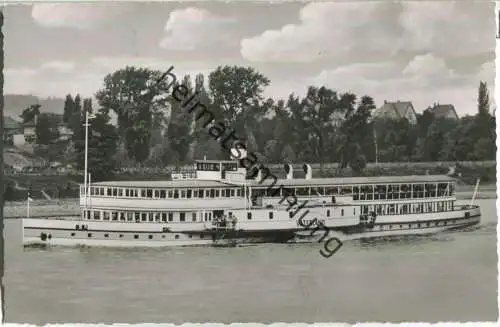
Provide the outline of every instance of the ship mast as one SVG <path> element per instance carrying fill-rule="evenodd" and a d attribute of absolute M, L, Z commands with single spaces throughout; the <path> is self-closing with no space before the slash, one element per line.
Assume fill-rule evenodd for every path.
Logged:
<path fill-rule="evenodd" d="M 89 119 L 92 119 L 96 117 L 87 110 L 85 110 L 85 140 L 84 171 L 84 215 L 86 215 L 88 191 L 88 137 L 88 130 L 90 125 L 89 123 Z"/>

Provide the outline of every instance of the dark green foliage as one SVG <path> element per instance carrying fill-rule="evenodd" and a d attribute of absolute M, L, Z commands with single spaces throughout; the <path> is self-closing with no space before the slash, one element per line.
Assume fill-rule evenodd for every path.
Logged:
<path fill-rule="evenodd" d="M 59 135 L 58 132 L 58 123 L 57 116 L 49 114 L 40 114 L 38 117 L 35 129 L 36 137 L 36 144 L 48 145 L 56 141 Z"/>
<path fill-rule="evenodd" d="M 106 76 L 103 87 L 96 95 L 104 123 L 99 127 L 93 125 L 89 153 L 89 165 L 96 177 L 103 178 L 114 169 L 118 146 L 121 166 L 133 166 L 160 167 L 171 164 L 182 165 L 204 157 L 208 159 L 228 159 L 228 153 L 219 143 L 233 131 L 263 163 L 302 162 L 315 163 L 339 163 L 340 170 L 350 168 L 353 174 L 363 174 L 367 163 L 382 162 L 495 160 L 495 118 L 490 114 L 488 90 L 485 83 L 480 82 L 477 115 L 456 120 L 435 118 L 431 109 L 417 115 L 417 124 L 412 124 L 406 119 L 376 119 L 372 115 L 377 106 L 373 97 L 340 92 L 326 87 L 309 86 L 304 98 L 291 94 L 286 101 L 267 99 L 262 95 L 271 81 L 251 67 L 221 66 L 208 75 L 207 84 L 201 73 L 193 81 L 187 76 L 173 83 L 170 77 L 157 83 L 163 72 L 135 67 L 126 67 Z M 195 120 L 196 113 L 188 113 L 183 103 L 172 96 L 173 86 L 181 84 L 187 88 L 189 96 L 196 92 L 196 100 L 212 113 L 215 121 L 223 123 L 225 134 L 217 140 L 208 134 L 205 120 Z M 67 95 L 64 118 L 74 133 L 73 139 L 79 167 L 83 167 L 84 118 L 80 97 Z M 116 114 L 118 127 L 114 129 L 107 121 L 110 111 Z M 89 99 L 84 99 L 83 109 L 90 110 L 92 105 Z"/>

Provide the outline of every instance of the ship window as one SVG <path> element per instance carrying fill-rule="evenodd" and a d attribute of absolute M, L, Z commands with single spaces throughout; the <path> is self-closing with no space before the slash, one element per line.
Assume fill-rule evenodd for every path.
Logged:
<path fill-rule="evenodd" d="M 75 233 L 73 232 L 72 231 L 71 236 L 75 236 Z"/>
<path fill-rule="evenodd" d="M 233 197 L 235 196 L 235 191 L 236 190 L 232 189 L 230 191 L 230 196 Z"/>
<path fill-rule="evenodd" d="M 125 189 L 125 196 L 128 197 L 130 196 L 130 190 L 129 189 Z"/>
<path fill-rule="evenodd" d="M 215 191 L 215 197 L 218 197 L 216 198 L 220 197 L 220 191 L 221 190 L 217 189 Z"/>
<path fill-rule="evenodd" d="M 196 221 L 196 213 L 192 213 L 192 221 Z"/>
<path fill-rule="evenodd" d="M 168 198 L 173 198 L 173 191 L 172 190 L 168 190 Z"/>
<path fill-rule="evenodd" d="M 198 189 L 194 189 L 193 192 L 193 198 L 198 198 Z"/>
<path fill-rule="evenodd" d="M 123 234 L 119 234 L 119 237 L 122 238 L 123 236 Z"/>
<path fill-rule="evenodd" d="M 162 214 L 161 212 L 161 216 L 162 218 L 161 217 L 162 222 L 166 222 L 167 220 L 167 213 L 163 212 Z"/>
<path fill-rule="evenodd" d="M 204 189 L 200 189 L 198 193 L 199 198 L 204 198 L 205 189 L 204 191 Z"/>
<path fill-rule="evenodd" d="M 214 190 L 206 189 L 205 192 L 205 197 L 210 197 L 210 192 Z"/>
<path fill-rule="evenodd" d="M 135 213 L 135 220 L 136 222 L 140 222 L 140 213 L 136 212 Z"/>
<path fill-rule="evenodd" d="M 341 209 L 341 216 L 344 216 L 344 209 Z"/>
<path fill-rule="evenodd" d="M 186 190 L 182 189 L 181 192 L 181 194 L 180 198 L 186 198 Z"/>
<path fill-rule="evenodd" d="M 214 198 L 215 194 L 215 190 L 214 189 L 210 189 L 209 191 L 210 193 L 210 197 L 213 198 Z"/>
<path fill-rule="evenodd" d="M 160 198 L 166 198 L 166 191 L 164 190 L 160 190 Z"/>
<path fill-rule="evenodd" d="M 242 189 L 237 189 L 237 196 L 240 197 L 241 197 L 242 193 Z"/>
<path fill-rule="evenodd" d="M 189 188 L 186 192 L 186 196 L 187 198 L 191 198 L 192 196 L 192 190 L 190 189 Z"/>
<path fill-rule="evenodd" d="M 116 212 L 112 212 L 112 219 L 113 221 L 117 221 L 118 219 L 118 213 Z"/>
<path fill-rule="evenodd" d="M 109 234 L 104 234 L 104 237 L 107 238 L 109 237 Z"/>
<path fill-rule="evenodd" d="M 112 194 L 111 188 L 106 188 L 106 194 L 107 196 L 111 196 Z"/>
<path fill-rule="evenodd" d="M 155 220 L 156 222 L 160 222 L 160 214 L 161 213 L 157 212 L 155 214 L 154 212 Z"/>
<path fill-rule="evenodd" d="M 110 220 L 110 217 L 109 212 L 105 211 L 103 211 L 103 220 Z"/>
<path fill-rule="evenodd" d="M 168 214 L 168 221 L 173 221 L 173 214 L 174 213 L 170 212 Z"/>
<path fill-rule="evenodd" d="M 138 233 L 137 235 L 136 233 L 134 236 L 134 239 L 138 239 L 139 237 Z"/>
<path fill-rule="evenodd" d="M 121 197 L 123 196 L 123 190 L 124 189 L 120 188 L 118 190 L 118 196 Z"/>
<path fill-rule="evenodd" d="M 160 197 L 159 194 L 159 190 L 154 190 L 154 198 L 159 198 Z"/>
<path fill-rule="evenodd" d="M 303 196 L 309 195 L 309 189 L 307 188 L 298 188 L 300 187 L 296 188 L 296 195 Z"/>
<path fill-rule="evenodd" d="M 247 213 L 247 219 L 250 220 L 252 219 L 252 213 L 248 212 L 250 213 Z"/>
<path fill-rule="evenodd" d="M 200 239 L 203 239 L 204 238 L 204 234 L 200 234 Z"/>
<path fill-rule="evenodd" d="M 147 214 L 149 222 L 153 222 L 154 220 L 154 216 L 152 212 L 151 212 L 147 213 Z"/>
<path fill-rule="evenodd" d="M 162 238 L 165 238 L 165 235 L 162 235 Z"/>
<path fill-rule="evenodd" d="M 127 221 L 133 221 L 133 212 L 127 212 Z"/>
<path fill-rule="evenodd" d="M 325 187 L 325 195 L 337 195 L 338 193 L 338 188 L 336 187 Z"/>
<path fill-rule="evenodd" d="M 121 212 L 119 213 L 120 217 L 120 221 L 125 221 L 125 213 L 123 212 Z"/>
<path fill-rule="evenodd" d="M 186 213 L 182 212 L 180 214 L 180 221 L 183 222 L 185 221 L 185 214 Z"/>
<path fill-rule="evenodd" d="M 141 213 L 141 221 L 143 221 L 143 222 L 147 221 L 147 213 Z"/>
<path fill-rule="evenodd" d="M 188 234 L 188 237 L 191 238 L 192 238 L 192 234 Z"/>
<path fill-rule="evenodd" d="M 179 190 L 174 190 L 173 193 L 173 198 L 177 199 L 178 197 L 179 199 Z"/>
<path fill-rule="evenodd" d="M 100 220 L 100 211 L 98 211 L 94 210 L 93 212 L 93 216 L 94 220 Z"/>
<path fill-rule="evenodd" d="M 327 217 L 330 217 L 330 210 L 327 210 Z"/>
<path fill-rule="evenodd" d="M 273 219 L 273 212 L 269 212 L 269 219 Z"/>
<path fill-rule="evenodd" d="M 225 192 L 225 196 L 227 197 L 231 197 L 231 190 L 230 189 L 226 189 Z"/>
<path fill-rule="evenodd" d="M 356 213 L 356 209 L 354 207 L 353 209 L 353 215 L 357 214 Z"/>
<path fill-rule="evenodd" d="M 92 233 L 88 233 L 88 237 L 91 238 L 92 237 Z"/>
<path fill-rule="evenodd" d="M 153 235 L 148 235 L 148 238 L 151 239 L 153 238 Z"/>
<path fill-rule="evenodd" d="M 179 237 L 179 235 L 175 235 L 175 239 L 178 239 Z"/>

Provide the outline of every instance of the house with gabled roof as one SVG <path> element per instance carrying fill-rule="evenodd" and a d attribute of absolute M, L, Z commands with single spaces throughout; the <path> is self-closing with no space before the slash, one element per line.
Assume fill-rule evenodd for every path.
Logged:
<path fill-rule="evenodd" d="M 433 107 L 429 107 L 426 109 L 433 113 L 435 118 L 442 118 L 455 120 L 459 120 L 459 117 L 456 111 L 454 106 L 451 104 L 444 104 L 434 103 Z"/>
<path fill-rule="evenodd" d="M 408 101 L 399 101 L 393 102 L 384 101 L 384 104 L 378 109 L 374 113 L 374 118 L 380 118 L 399 119 L 406 118 L 412 125 L 416 125 L 417 123 L 416 113 L 414 108 L 412 102 Z"/>

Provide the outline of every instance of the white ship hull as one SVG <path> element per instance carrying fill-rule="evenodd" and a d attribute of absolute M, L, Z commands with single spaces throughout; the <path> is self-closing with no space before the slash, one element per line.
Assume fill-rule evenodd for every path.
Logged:
<path fill-rule="evenodd" d="M 132 247 L 161 247 L 184 246 L 228 245 L 254 243 L 278 243 L 326 241 L 327 238 L 336 237 L 341 241 L 368 238 L 411 235 L 430 234 L 474 225 L 480 222 L 480 209 L 477 205 L 470 208 L 457 207 L 452 211 L 435 213 L 381 216 L 377 218 L 373 226 L 362 225 L 354 219 L 346 217 L 343 223 L 336 224 L 326 219 L 327 233 L 322 227 L 314 231 L 314 226 L 307 230 L 298 227 L 296 221 L 278 216 L 275 222 L 260 223 L 256 221 L 252 223 L 241 224 L 242 229 L 213 232 L 205 223 L 191 223 L 164 231 L 161 224 L 108 222 L 94 221 L 54 219 L 23 219 L 23 245 L 28 246 L 36 245 L 63 246 Z M 75 224 L 82 224 L 86 225 L 86 230 L 75 230 Z"/>

